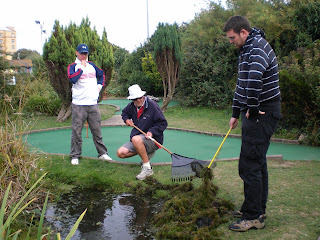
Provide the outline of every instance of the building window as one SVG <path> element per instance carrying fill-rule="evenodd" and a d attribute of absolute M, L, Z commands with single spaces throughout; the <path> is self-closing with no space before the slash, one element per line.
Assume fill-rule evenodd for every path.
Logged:
<path fill-rule="evenodd" d="M 10 35 L 13 37 L 15 37 L 15 34 L 13 33 Z"/>
<path fill-rule="evenodd" d="M 15 50 L 15 46 L 12 46 L 12 50 Z"/>
<path fill-rule="evenodd" d="M 4 34 L 0 33 L 0 37 L 4 36 L 2 35 Z"/>
<path fill-rule="evenodd" d="M 16 43 L 14 42 L 16 41 L 12 40 L 12 44 Z"/>

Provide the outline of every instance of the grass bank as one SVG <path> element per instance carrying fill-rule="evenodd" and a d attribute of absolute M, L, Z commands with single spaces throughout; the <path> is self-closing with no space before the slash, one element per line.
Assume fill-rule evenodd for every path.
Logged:
<path fill-rule="evenodd" d="M 235 219 L 230 215 L 228 218 L 228 222 L 220 226 L 218 230 L 223 239 L 310 239 L 316 239 L 320 234 L 319 228 L 320 222 L 320 210 L 319 201 L 320 195 L 319 186 L 320 172 L 320 161 L 272 161 L 269 161 L 270 190 L 267 208 L 266 228 L 256 231 L 252 230 L 245 233 L 236 233 L 228 230 L 228 224 L 232 223 Z M 74 186 L 79 186 L 84 188 L 91 187 L 116 193 L 129 191 L 129 186 L 134 186 L 139 183 L 135 179 L 136 174 L 140 171 L 140 166 L 134 165 L 125 165 L 100 161 L 95 159 L 84 159 L 79 166 L 71 166 L 69 157 L 58 156 L 54 155 L 43 155 L 39 163 L 39 167 L 44 171 L 48 171 L 47 180 L 48 187 L 57 192 L 62 191 L 67 191 Z M 241 180 L 238 175 L 237 164 L 236 160 L 228 162 L 219 162 L 214 170 L 214 176 L 213 183 L 219 187 L 218 197 L 228 200 L 235 204 L 236 208 L 240 208 L 243 198 L 243 185 Z M 154 166 L 154 178 L 163 184 L 171 184 L 171 166 Z M 201 183 L 201 179 L 196 179 L 192 182 L 197 188 Z M 165 195 L 162 190 L 154 194 L 161 196 Z"/>
<path fill-rule="evenodd" d="M 267 210 L 266 228 L 256 231 L 252 230 L 245 233 L 237 233 L 229 231 L 227 226 L 235 220 L 230 215 L 228 218 L 228 222 L 220 226 L 218 230 L 223 239 L 316 239 L 320 234 L 320 207 L 318 203 L 320 196 L 319 182 L 320 176 L 320 161 L 269 161 L 270 189 Z M 139 183 L 134 179 L 141 166 L 133 165 L 124 165 L 106 162 L 94 159 L 84 159 L 79 166 L 71 166 L 69 157 L 53 155 L 42 155 L 38 167 L 48 172 L 46 185 L 57 193 L 61 191 L 65 191 L 74 186 L 91 187 L 112 192 L 125 192 L 129 190 L 129 186 L 134 186 Z M 165 114 L 170 127 L 186 128 L 195 130 L 224 133 L 228 130 L 229 112 L 225 110 L 216 111 L 199 108 L 187 108 L 176 107 L 168 109 Z M 230 162 L 219 162 L 214 171 L 213 183 L 219 187 L 218 196 L 234 203 L 238 210 L 243 200 L 243 184 L 238 175 L 237 161 Z M 156 166 L 154 177 L 163 184 L 171 184 L 171 166 Z M 34 126 L 51 127 L 44 118 L 36 121 L 45 123 L 38 123 Z M 196 187 L 201 184 L 201 180 L 197 179 L 192 182 Z M 114 109 L 110 108 L 104 113 L 113 115 Z M 155 194 L 161 196 L 166 195 L 163 191 Z M 240 128 L 233 133 L 240 134 Z"/>

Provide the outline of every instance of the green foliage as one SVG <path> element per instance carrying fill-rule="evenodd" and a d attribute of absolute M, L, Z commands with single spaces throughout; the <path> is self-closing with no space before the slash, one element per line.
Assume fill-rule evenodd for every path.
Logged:
<path fill-rule="evenodd" d="M 55 116 L 57 115 L 62 104 L 61 100 L 56 94 L 55 96 L 53 95 L 48 98 L 46 96 L 42 96 L 32 95 L 28 100 L 27 105 L 26 103 L 25 109 L 30 112 L 36 112 L 48 114 L 50 116 Z"/>
<path fill-rule="evenodd" d="M 181 40 L 180 35 L 177 24 L 170 25 L 168 24 L 159 23 L 156 31 L 151 38 L 154 48 L 154 58 L 159 72 L 162 78 L 164 95 L 163 100 L 161 107 L 162 111 L 166 110 L 169 104 L 172 99 L 175 92 L 175 88 L 179 79 L 181 65 L 182 61 Z"/>
<path fill-rule="evenodd" d="M 22 119 L 19 117 L 14 120 L 9 119 L 6 115 L 2 114 L 5 119 L 4 125 L 0 127 L 0 176 L 1 174 L 0 183 L 0 199 L 3 199 L 5 190 L 9 186 L 9 182 L 13 182 L 12 189 L 13 194 L 11 194 L 8 200 L 8 206 L 10 206 L 14 203 L 18 202 L 21 198 L 35 181 L 34 178 L 37 178 L 36 163 L 39 155 L 31 153 L 27 145 L 24 141 L 24 136 L 20 133 L 25 132 L 26 126 Z M 28 201 L 36 196 L 40 193 L 37 191 L 29 195 Z M 6 110 L 5 108 L 0 110 Z"/>
<path fill-rule="evenodd" d="M 5 240 L 10 239 L 10 234 L 14 235 L 14 237 L 18 236 L 21 231 L 22 230 L 19 230 L 14 233 L 11 233 L 10 225 L 14 222 L 18 215 L 30 205 L 35 199 L 35 198 L 29 201 L 25 204 L 24 203 L 25 199 L 26 199 L 30 196 L 29 195 L 40 181 L 46 174 L 45 174 L 41 176 L 19 200 L 18 202 L 10 206 L 9 211 L 6 208 L 8 202 L 7 202 L 9 198 L 9 191 L 11 190 L 12 182 L 9 183 L 7 188 L 3 197 L 3 199 L 0 212 L 0 238 L 1 240 Z M 23 204 L 25 205 L 21 206 Z"/>
<path fill-rule="evenodd" d="M 280 73 L 280 84 L 282 96 L 282 111 L 284 116 L 281 123 L 285 128 L 297 128 L 301 129 L 302 133 L 305 131 L 311 144 L 319 146 L 320 144 L 320 97 L 319 93 L 320 85 L 320 41 L 316 41 L 315 43 L 310 45 L 306 48 L 301 48 L 297 51 L 293 51 L 287 58 L 284 58 L 281 67 L 283 69 Z"/>
<path fill-rule="evenodd" d="M 219 4 L 212 2 L 210 4 L 209 10 L 203 11 L 196 16 L 194 20 L 193 20 L 188 24 L 182 26 L 178 29 L 181 33 L 182 47 L 182 52 L 186 48 L 192 45 L 197 44 L 209 44 L 218 39 L 220 39 L 223 35 L 223 31 L 222 31 L 224 24 L 228 19 L 230 15 L 229 11 L 227 11 Z"/>
<path fill-rule="evenodd" d="M 144 57 L 144 53 L 142 49 L 138 47 L 138 49 L 129 55 L 125 58 L 125 61 L 120 68 L 119 75 L 119 79 L 118 81 L 121 85 L 121 95 L 123 96 L 127 96 L 128 92 L 128 87 L 133 84 L 138 84 L 139 78 L 134 77 L 137 76 L 142 76 L 146 75 L 142 72 L 142 58 Z M 143 90 L 144 88 L 144 83 L 140 86 Z"/>
<path fill-rule="evenodd" d="M 282 99 L 282 112 L 283 118 L 281 122 L 282 127 L 288 128 L 295 127 L 301 128 L 305 125 L 306 117 L 304 110 L 306 107 L 307 101 L 305 100 L 309 99 L 308 102 L 310 102 L 309 96 L 308 94 L 309 90 L 307 85 L 303 79 L 298 80 L 293 77 L 287 70 L 281 70 L 280 73 L 280 84 Z"/>
<path fill-rule="evenodd" d="M 181 43 L 180 36 L 177 30 L 178 30 L 178 26 L 176 24 L 172 25 L 169 24 L 159 23 L 156 31 L 152 37 L 151 40 L 154 44 L 154 58 L 157 59 L 157 57 L 165 54 L 168 50 L 172 51 L 173 59 L 179 63 L 180 65 L 182 61 L 181 48 Z"/>
<path fill-rule="evenodd" d="M 113 54 L 115 63 L 114 64 L 114 70 L 118 72 L 120 69 L 120 68 L 125 61 L 126 57 L 130 54 L 129 53 L 128 51 L 124 49 L 113 45 Z"/>
<path fill-rule="evenodd" d="M 162 239 L 208 239 L 209 237 L 218 238 L 219 236 L 216 229 L 220 224 L 226 222 L 225 216 L 228 211 L 233 210 L 234 206 L 231 202 L 217 197 L 218 187 L 212 183 L 212 176 L 211 169 L 206 168 L 207 172 L 211 172 L 209 174 L 205 174 L 202 179 L 202 185 L 198 188 L 194 188 L 190 182 L 182 185 L 173 190 L 174 197 L 166 201 L 161 211 L 155 217 L 155 223 L 158 228 L 157 234 L 157 238 Z M 212 225 L 206 226 L 202 230 L 200 224 L 197 226 L 198 221 L 204 218 L 210 218 L 212 222 Z"/>
<path fill-rule="evenodd" d="M 232 100 L 232 91 L 234 83 L 233 79 L 236 79 L 236 71 L 237 56 L 234 48 L 229 48 L 228 44 L 224 41 L 220 41 L 215 44 L 193 43 L 184 49 L 184 63 L 182 69 L 180 80 L 177 90 L 178 90 L 177 96 L 182 99 L 182 104 L 189 106 L 202 106 L 214 108 L 222 108 L 230 104 Z"/>
<path fill-rule="evenodd" d="M 120 91 L 122 96 L 127 96 L 128 92 L 128 88 L 130 85 L 137 84 L 145 91 L 150 95 L 156 96 L 160 96 L 163 90 L 161 79 L 159 81 L 159 73 L 155 67 L 155 64 L 151 54 L 147 54 L 147 49 L 141 47 L 126 57 L 124 62 L 120 68 L 118 81 L 121 85 L 121 89 Z"/>
<path fill-rule="evenodd" d="M 151 79 L 148 82 L 150 86 L 150 87 L 145 88 L 148 89 L 148 92 L 152 92 L 154 96 L 161 96 L 163 93 L 163 88 L 161 76 L 157 69 L 156 63 L 155 63 L 151 53 L 147 52 L 145 52 L 145 56 L 142 59 L 142 70 L 148 78 L 149 79 Z"/>
<path fill-rule="evenodd" d="M 23 48 L 24 49 L 20 49 L 14 53 L 13 52 L 12 59 L 31 59 L 35 58 L 40 57 L 40 55 L 37 51 L 33 50 L 31 50 Z"/>
<path fill-rule="evenodd" d="M 45 113 L 53 116 L 57 114 L 61 106 L 62 102 L 61 100 L 50 84 L 46 76 L 46 69 L 43 62 L 38 57 L 39 63 L 38 67 L 33 73 L 33 75 L 27 74 L 23 74 L 17 75 L 17 84 L 14 88 L 12 92 L 12 104 L 14 108 L 25 113 L 29 113 L 36 112 Z"/>
<path fill-rule="evenodd" d="M 9 193 L 11 189 L 12 182 L 10 182 L 5 192 L 2 203 L 0 211 L 0 240 L 7 240 L 11 239 L 13 240 L 17 239 L 22 230 L 20 229 L 12 233 L 12 226 L 21 213 L 26 210 L 29 205 L 37 199 L 35 198 L 24 204 L 25 199 L 29 198 L 29 195 L 35 188 L 38 184 L 44 177 L 46 173 L 39 178 L 21 198 L 20 201 L 15 204 L 8 209 L 6 209 L 7 202 L 9 197 Z M 49 194 L 47 194 L 44 205 L 42 211 L 38 228 L 36 240 L 40 240 L 50 238 L 51 232 L 45 233 L 43 226 L 44 221 L 44 217 L 47 205 L 48 199 Z M 66 240 L 70 240 L 71 239 L 83 218 L 87 210 L 87 208 L 79 217 L 69 233 L 66 238 Z M 30 239 L 30 235 L 32 224 L 30 225 L 25 239 Z M 58 232 L 55 239 L 61 239 Z M 31 219 L 31 223 L 33 219 L 34 214 Z"/>
<path fill-rule="evenodd" d="M 2 89 L 4 82 L 3 83 L 3 78 L 4 72 L 3 71 L 9 68 L 9 64 L 7 60 L 1 55 L 1 50 L 0 52 L 0 82 L 1 86 L 0 84 L 0 89 Z"/>
<path fill-rule="evenodd" d="M 320 31 L 319 27 L 320 23 L 320 3 L 318 2 L 309 2 L 306 4 L 301 4 L 295 11 L 293 21 L 295 26 L 296 26 L 298 34 L 298 46 L 306 46 L 313 42 L 314 41 L 320 38 Z"/>
<path fill-rule="evenodd" d="M 100 93 L 99 101 L 101 101 L 106 87 L 109 83 L 111 79 L 114 62 L 112 46 L 108 41 L 106 31 L 104 30 L 101 39 L 95 29 L 91 30 L 89 19 L 87 18 L 82 20 L 80 26 L 76 26 L 74 23 L 70 23 L 66 28 L 61 27 L 57 20 L 55 21 L 54 30 L 49 40 L 45 43 L 43 57 L 47 65 L 49 74 L 49 78 L 52 86 L 62 100 L 64 108 L 60 111 L 66 111 L 67 114 L 67 110 L 71 103 L 71 85 L 72 85 L 67 77 L 67 68 L 75 59 L 75 53 L 77 45 L 81 43 L 84 43 L 88 45 L 90 50 L 89 60 L 93 62 L 104 71 L 106 84 Z M 68 115 L 62 118 L 63 122 L 68 116 Z"/>

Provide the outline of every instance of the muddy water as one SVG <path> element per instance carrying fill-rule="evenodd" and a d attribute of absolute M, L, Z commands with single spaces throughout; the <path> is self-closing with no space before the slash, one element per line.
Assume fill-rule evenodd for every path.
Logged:
<path fill-rule="evenodd" d="M 115 239 L 124 240 L 137 239 L 141 240 L 148 239 L 155 239 L 154 234 L 155 233 L 151 223 L 152 219 L 156 212 L 160 210 L 160 204 L 144 197 L 139 197 L 129 194 L 113 194 L 91 190 L 81 190 L 62 195 L 57 202 L 49 204 L 46 214 L 46 220 L 52 227 L 55 231 L 61 234 L 62 240 L 66 237 L 78 218 L 85 209 L 88 209 L 74 236 L 70 239 L 75 240 L 117 240 Z"/>

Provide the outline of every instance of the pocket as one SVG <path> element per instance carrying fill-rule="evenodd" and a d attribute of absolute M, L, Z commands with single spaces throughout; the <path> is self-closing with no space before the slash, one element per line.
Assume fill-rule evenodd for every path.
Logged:
<path fill-rule="evenodd" d="M 251 118 L 249 119 L 243 118 L 242 125 L 242 138 L 241 155 L 245 158 L 249 160 L 263 159 L 266 152 L 270 136 L 270 129 L 268 129 L 268 120 L 270 119 L 270 115 L 260 115 L 255 118 Z"/>
<path fill-rule="evenodd" d="M 266 144 L 265 141 L 264 141 L 260 139 L 256 139 L 245 137 L 243 137 L 241 149 L 241 155 L 247 159 L 250 160 L 262 159 L 264 156 L 266 151 L 265 148 Z"/>

